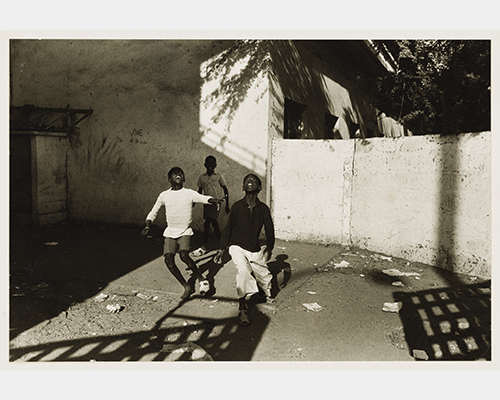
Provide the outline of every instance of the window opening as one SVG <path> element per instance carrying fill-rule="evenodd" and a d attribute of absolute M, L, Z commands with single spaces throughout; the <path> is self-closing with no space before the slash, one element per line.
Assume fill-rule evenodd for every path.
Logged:
<path fill-rule="evenodd" d="M 342 139 L 342 137 L 339 132 L 338 130 L 335 130 L 335 126 L 338 120 L 338 117 L 328 113 L 325 113 L 325 128 L 324 139 Z"/>
<path fill-rule="evenodd" d="M 289 99 L 285 99 L 284 132 L 284 139 L 301 139 L 304 128 L 303 120 L 303 116 L 307 106 Z"/>
<path fill-rule="evenodd" d="M 351 122 L 349 128 L 349 132 L 351 140 L 352 139 L 361 138 L 362 136 L 359 124 L 357 124 L 353 122 Z"/>

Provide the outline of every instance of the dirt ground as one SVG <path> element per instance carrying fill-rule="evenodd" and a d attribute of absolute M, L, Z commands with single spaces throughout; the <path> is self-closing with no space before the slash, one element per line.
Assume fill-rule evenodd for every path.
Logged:
<path fill-rule="evenodd" d="M 162 260 L 151 261 L 145 256 L 162 245 L 155 240 L 145 241 L 133 230 L 113 230 L 91 227 L 54 227 L 34 232 L 13 232 L 11 248 L 10 297 L 10 361 L 192 361 L 364 361 L 491 360 L 491 281 L 449 272 L 436 268 L 359 249 L 339 246 L 320 246 L 278 241 L 270 266 L 278 302 L 276 306 L 268 306 L 255 299 L 250 310 L 251 326 L 238 326 L 233 267 L 228 265 L 218 271 L 210 261 L 203 267 L 215 276 L 217 291 L 208 296 L 193 295 L 188 302 L 179 302 L 180 291 L 162 264 Z M 402 306 L 398 313 L 384 308 Z M 136 265 L 143 265 L 139 276 Z"/>

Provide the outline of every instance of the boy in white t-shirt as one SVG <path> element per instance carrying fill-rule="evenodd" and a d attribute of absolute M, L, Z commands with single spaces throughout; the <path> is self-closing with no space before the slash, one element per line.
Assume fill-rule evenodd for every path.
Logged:
<path fill-rule="evenodd" d="M 183 170 L 178 167 L 174 167 L 168 173 L 168 179 L 171 185 L 171 188 L 160 193 L 153 207 L 146 218 L 146 225 L 141 234 L 145 236 L 149 233 L 152 222 L 154 221 L 161 206 L 165 206 L 167 226 L 163 234 L 164 238 L 164 256 L 167 267 L 174 276 L 184 287 L 184 291 L 181 297 L 182 300 L 187 300 L 195 290 L 184 278 L 175 263 L 175 255 L 178 249 L 181 260 L 186 264 L 193 273 L 194 277 L 200 281 L 200 294 L 205 294 L 209 289 L 209 282 L 204 278 L 194 262 L 189 255 L 190 241 L 193 232 L 190 226 L 192 219 L 192 208 L 194 203 L 213 204 L 220 204 L 223 199 L 217 199 L 213 197 L 203 195 L 191 189 L 184 188 L 185 176 Z"/>

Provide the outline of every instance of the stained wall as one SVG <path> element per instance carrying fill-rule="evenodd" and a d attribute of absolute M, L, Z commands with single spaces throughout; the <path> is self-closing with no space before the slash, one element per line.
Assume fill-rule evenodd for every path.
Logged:
<path fill-rule="evenodd" d="M 42 107 L 93 109 L 93 114 L 78 125 L 77 131 L 69 137 L 67 166 L 69 219 L 73 221 L 118 224 L 141 224 L 160 192 L 168 188 L 167 171 L 174 166 L 180 166 L 186 173 L 186 187 L 197 189 L 197 177 L 204 171 L 203 162 L 207 155 L 212 154 L 218 159 L 218 169 L 226 178 L 232 202 L 242 196 L 241 181 L 245 173 L 254 172 L 253 168 L 223 154 L 201 140 L 203 133 L 200 129 L 200 105 L 203 82 L 201 67 L 204 62 L 232 45 L 233 41 L 185 40 L 11 40 L 11 106 L 29 104 Z M 197 205 L 194 209 L 194 228 L 201 227 L 202 207 Z M 163 224 L 164 216 L 160 216 L 158 222 Z"/>
<path fill-rule="evenodd" d="M 326 244 L 333 243 L 350 244 L 393 256 L 437 266 L 444 269 L 476 276 L 491 277 L 491 133 L 485 132 L 452 136 L 433 135 L 398 138 L 377 138 L 362 140 L 297 141 L 285 140 L 273 140 L 272 164 L 273 178 L 272 206 L 278 237 L 288 240 L 300 240 Z"/>

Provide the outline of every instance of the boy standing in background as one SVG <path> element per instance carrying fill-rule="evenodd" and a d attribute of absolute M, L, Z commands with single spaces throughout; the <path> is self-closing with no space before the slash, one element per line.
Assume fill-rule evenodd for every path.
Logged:
<path fill-rule="evenodd" d="M 200 175 L 198 181 L 198 193 L 220 199 L 221 198 L 225 199 L 225 211 L 228 215 L 230 211 L 229 204 L 229 196 L 227 187 L 223 176 L 216 172 L 215 169 L 217 165 L 215 157 L 210 155 L 206 157 L 204 165 L 206 169 L 206 172 Z M 203 242 L 202 246 L 192 252 L 193 256 L 198 257 L 203 255 L 207 252 L 207 248 L 210 226 L 212 226 L 218 242 L 220 240 L 221 234 L 218 221 L 220 206 L 219 204 L 205 204 L 203 210 L 204 225 Z"/>

